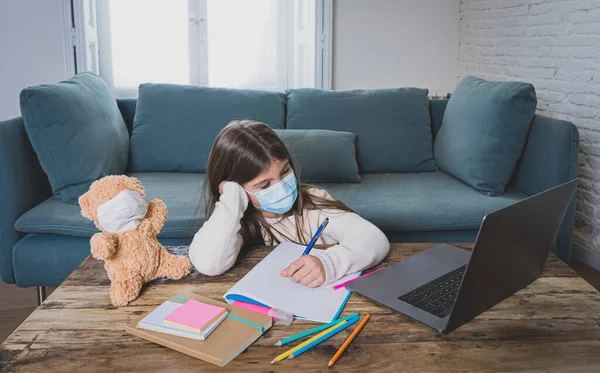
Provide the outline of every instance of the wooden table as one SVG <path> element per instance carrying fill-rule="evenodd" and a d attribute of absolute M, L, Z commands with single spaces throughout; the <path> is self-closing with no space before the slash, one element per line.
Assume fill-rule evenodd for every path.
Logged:
<path fill-rule="evenodd" d="M 600 372 L 600 294 L 554 255 L 550 255 L 542 275 L 537 281 L 449 335 L 441 335 L 422 325 L 356 295 L 351 297 L 343 313 L 372 313 L 371 321 L 330 371 L 357 372 Z M 0 347 L 0 371 L 5 372 L 202 372 L 227 370 L 237 372 L 306 372 L 326 371 L 327 362 L 350 332 L 345 331 L 297 359 L 273 365 L 268 363 L 285 349 L 272 346 L 279 339 L 312 327 L 313 323 L 297 321 L 290 327 L 275 326 L 247 350 L 224 368 L 219 368 L 128 334 L 123 330 L 131 318 L 153 308 L 180 291 L 188 291 L 218 299 L 268 252 L 268 248 L 257 248 L 245 253 L 234 269 L 223 276 L 208 278 L 196 272 L 181 281 L 159 280 L 147 286 L 139 298 L 127 307 L 115 308 L 110 303 L 108 290 L 109 284 L 102 263 L 91 258 L 86 259 L 50 297 L 28 317 Z M 434 244 L 394 244 L 385 264 L 395 263 Z"/>

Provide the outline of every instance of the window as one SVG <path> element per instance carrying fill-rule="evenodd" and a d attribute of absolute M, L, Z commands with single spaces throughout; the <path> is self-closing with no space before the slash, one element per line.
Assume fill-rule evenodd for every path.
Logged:
<path fill-rule="evenodd" d="M 330 50 L 328 43 L 330 32 L 331 0 L 107 0 L 103 1 L 79 0 L 89 1 L 90 7 L 95 3 L 96 10 L 84 12 L 85 17 L 93 13 L 97 18 L 97 29 L 86 27 L 86 40 L 97 40 L 99 73 L 115 91 L 118 96 L 135 96 L 139 84 L 149 82 L 158 83 L 191 84 L 233 88 L 279 90 L 307 87 L 329 88 Z M 88 68 L 94 64 L 82 64 Z"/>

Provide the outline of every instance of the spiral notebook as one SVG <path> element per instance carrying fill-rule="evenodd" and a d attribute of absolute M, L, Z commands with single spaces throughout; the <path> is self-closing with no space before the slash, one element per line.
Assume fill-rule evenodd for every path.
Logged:
<path fill-rule="evenodd" d="M 206 339 L 221 323 L 227 316 L 227 311 L 223 314 L 201 332 L 194 332 L 180 329 L 176 327 L 165 324 L 164 319 L 181 307 L 183 304 L 170 301 L 166 301 L 137 323 L 137 328 L 180 337 L 201 341 Z"/>

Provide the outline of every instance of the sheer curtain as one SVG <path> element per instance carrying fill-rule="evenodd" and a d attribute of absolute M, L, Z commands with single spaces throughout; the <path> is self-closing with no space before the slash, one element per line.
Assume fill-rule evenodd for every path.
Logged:
<path fill-rule="evenodd" d="M 208 85 L 237 88 L 251 88 L 256 87 L 277 89 L 279 81 L 279 69 L 287 55 L 284 44 L 277 42 L 284 30 L 279 30 L 277 17 L 281 6 L 286 1 L 274 0 L 221 0 L 207 2 L 207 25 Z"/>
<path fill-rule="evenodd" d="M 205 85 L 219 87 L 278 90 L 296 87 L 315 87 L 315 24 L 316 0 L 105 0 L 98 2 L 100 73 L 114 89 L 134 91 L 140 84 L 145 82 Z"/>
<path fill-rule="evenodd" d="M 141 83 L 148 82 L 184 84 L 190 84 L 189 53 L 188 11 L 188 0 L 112 0 L 109 5 L 110 39 L 110 51 L 103 50 L 103 40 L 101 34 L 100 41 L 100 55 L 104 52 L 110 52 L 111 58 L 113 86 L 123 88 L 137 88 Z"/>

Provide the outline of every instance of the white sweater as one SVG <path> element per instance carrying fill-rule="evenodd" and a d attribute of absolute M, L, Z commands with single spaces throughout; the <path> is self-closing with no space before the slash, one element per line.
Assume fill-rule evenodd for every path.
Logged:
<path fill-rule="evenodd" d="M 316 243 L 335 245 L 325 250 L 312 249 L 310 254 L 320 259 L 325 269 L 326 275 L 325 285 L 335 281 L 347 274 L 359 271 L 377 264 L 385 258 L 389 251 L 390 245 L 386 237 L 376 226 L 354 213 L 336 210 L 305 210 L 303 231 L 305 242 L 309 242 L 313 235 L 325 218 L 329 218 L 329 223 Z M 233 266 L 243 245 L 243 241 L 240 231 L 242 218 L 248 204 L 248 196 L 242 187 L 236 183 L 227 182 L 211 216 L 196 234 L 190 246 L 189 257 L 198 272 L 211 276 L 223 274 Z M 294 241 L 299 242 L 293 217 L 279 221 L 279 219 L 268 219 L 274 228 Z M 317 196 L 333 199 L 326 191 L 314 188 L 311 193 Z M 277 240 L 285 242 L 290 240 L 274 231 Z M 273 242 L 264 242 L 272 246 Z"/>

